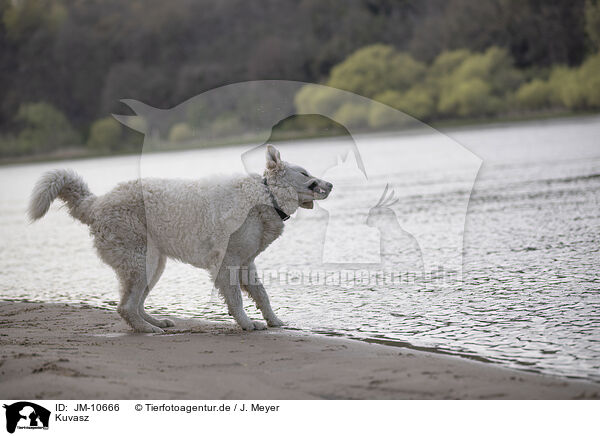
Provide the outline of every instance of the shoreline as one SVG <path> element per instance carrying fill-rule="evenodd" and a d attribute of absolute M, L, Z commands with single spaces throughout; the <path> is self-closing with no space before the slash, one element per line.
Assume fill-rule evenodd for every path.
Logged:
<path fill-rule="evenodd" d="M 467 129 L 483 129 L 518 124 L 524 124 L 536 122 L 549 122 L 553 121 L 564 122 L 589 119 L 600 116 L 600 112 L 567 112 L 556 114 L 552 113 L 518 117 L 502 117 L 490 119 L 452 120 L 445 120 L 432 123 L 422 123 L 437 131 L 450 135 L 455 131 L 461 131 Z M 0 168 L 2 167 L 61 161 L 84 160 L 89 159 L 141 155 L 144 141 L 136 146 L 140 149 L 136 151 L 131 149 L 104 153 L 89 150 L 84 146 L 65 149 L 37 155 L 13 157 L 0 157 Z M 200 147 L 178 147 L 161 150 L 146 151 L 145 153 L 159 153 L 180 152 L 227 147 L 243 146 L 252 139 L 246 138 L 218 142 Z M 344 136 L 334 135 L 315 135 L 314 133 L 298 131 L 300 132 L 291 132 L 288 138 L 281 138 L 282 142 L 289 142 L 305 140 L 333 140 Z M 406 130 L 391 130 L 359 131 L 356 135 L 404 135 L 414 133 L 410 128 Z"/>
<path fill-rule="evenodd" d="M 245 332 L 232 323 L 219 323 L 175 318 L 176 325 L 163 335 L 133 334 L 114 311 L 61 304 L 0 301 L 0 389 L 5 399 L 237 399 L 568 399 L 600 399 L 600 385 L 590 382 L 520 371 L 453 356 L 281 329 Z"/>

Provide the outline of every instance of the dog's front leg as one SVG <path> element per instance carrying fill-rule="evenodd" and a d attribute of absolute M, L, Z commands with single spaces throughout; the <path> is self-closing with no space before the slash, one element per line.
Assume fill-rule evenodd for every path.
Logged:
<path fill-rule="evenodd" d="M 244 310 L 243 305 L 239 279 L 239 266 L 222 267 L 215 282 L 215 286 L 219 289 L 225 300 L 228 307 L 229 313 L 236 321 L 241 328 L 245 330 L 259 330 L 266 329 L 266 325 L 259 321 L 254 321 L 249 318 Z"/>
<path fill-rule="evenodd" d="M 254 301 L 257 307 L 262 313 L 264 318 L 270 327 L 278 327 L 284 325 L 284 324 L 276 315 L 272 309 L 269 299 L 265 289 L 258 276 L 255 265 L 252 261 L 247 267 L 247 271 L 241 270 L 240 275 L 241 283 Z"/>

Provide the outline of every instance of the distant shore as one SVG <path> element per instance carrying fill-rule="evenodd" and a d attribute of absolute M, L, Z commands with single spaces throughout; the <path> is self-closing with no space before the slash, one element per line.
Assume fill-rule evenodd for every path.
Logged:
<path fill-rule="evenodd" d="M 165 335 L 144 335 L 132 333 L 114 311 L 61 304 L 27 303 L 0 301 L 0 389 L 3 399 L 475 399 L 600 399 L 600 385 L 596 384 L 517 371 L 464 359 L 344 339 L 324 337 L 281 329 L 244 332 L 232 323 L 212 323 L 186 319 L 176 319 L 176 325 Z"/>
<path fill-rule="evenodd" d="M 509 116 L 496 118 L 468 119 L 459 119 L 434 122 L 424 124 L 443 132 L 472 127 L 477 128 L 482 128 L 505 124 L 523 123 L 539 121 L 548 121 L 552 120 L 563 121 L 571 119 L 588 118 L 600 115 L 599 113 L 551 112 L 549 113 L 534 113 L 523 116 Z M 0 166 L 65 160 L 99 158 L 119 156 L 136 155 L 141 154 L 142 144 L 140 143 L 138 152 L 130 147 L 124 150 L 103 153 L 96 150 L 91 150 L 84 147 L 72 147 L 41 154 L 13 157 L 0 157 Z M 176 147 L 167 149 L 163 151 L 150 151 L 151 153 L 160 152 L 172 152 L 240 145 L 251 142 L 256 138 L 240 137 L 207 144 L 202 147 Z M 336 138 L 336 135 L 321 135 L 306 131 L 291 131 L 276 139 L 282 141 L 292 141 L 299 140 Z M 364 131 L 359 134 L 404 134 L 410 132 L 410 129 L 405 131 Z"/>

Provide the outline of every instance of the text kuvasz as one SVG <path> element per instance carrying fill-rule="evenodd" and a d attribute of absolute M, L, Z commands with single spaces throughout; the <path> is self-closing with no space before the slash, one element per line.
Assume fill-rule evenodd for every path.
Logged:
<path fill-rule="evenodd" d="M 155 318 L 144 311 L 144 300 L 163 273 L 167 256 L 209 271 L 216 287 L 224 298 L 230 314 L 244 330 L 265 329 L 265 323 L 250 320 L 243 308 L 241 290 L 245 290 L 255 302 L 269 326 L 281 326 L 281 322 L 273 311 L 264 288 L 257 276 L 254 260 L 265 248 L 281 235 L 285 221 L 298 207 L 312 208 L 314 200 L 325 199 L 331 191 L 332 184 L 312 176 L 305 169 L 281 160 L 279 151 L 275 147 L 267 145 L 265 176 L 254 175 L 205 180 L 145 179 L 122 183 L 103 196 L 93 195 L 79 175 L 69 170 L 56 170 L 45 173 L 38 181 L 32 193 L 28 212 L 31 219 L 36 220 L 44 216 L 53 200 L 59 198 L 65 202 L 71 215 L 89 226 L 100 258 L 114 269 L 120 282 L 121 298 L 117 311 L 135 331 L 161 333 L 162 328 L 174 325 L 171 320 Z"/>

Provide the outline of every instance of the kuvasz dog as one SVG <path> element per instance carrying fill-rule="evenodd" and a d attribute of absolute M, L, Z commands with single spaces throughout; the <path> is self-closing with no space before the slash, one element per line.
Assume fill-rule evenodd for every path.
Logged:
<path fill-rule="evenodd" d="M 208 270 L 216 287 L 225 300 L 230 314 L 243 330 L 266 329 L 265 323 L 251 320 L 243 310 L 241 290 L 245 290 L 254 301 L 270 327 L 284 325 L 272 310 L 267 293 L 258 278 L 254 259 L 282 234 L 285 220 L 300 207 L 311 209 L 314 201 L 327 198 L 332 189 L 332 184 L 311 175 L 306 169 L 283 161 L 276 147 L 268 145 L 266 149 L 266 168 L 262 177 L 256 174 L 229 178 L 199 180 L 155 179 L 149 178 L 122 183 L 103 196 L 93 195 L 81 177 L 71 170 L 55 170 L 47 172 L 39 179 L 32 192 L 28 212 L 30 219 L 37 220 L 44 216 L 56 197 L 65 202 L 71 216 L 89 226 L 99 257 L 114 269 L 119 280 L 121 297 L 117 312 L 136 332 L 161 333 L 163 328 L 175 325 L 168 319 L 158 319 L 145 312 L 144 301 L 162 274 L 168 257 Z"/>

